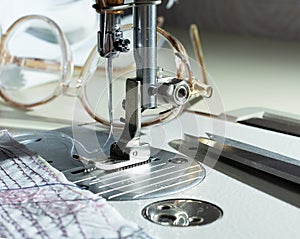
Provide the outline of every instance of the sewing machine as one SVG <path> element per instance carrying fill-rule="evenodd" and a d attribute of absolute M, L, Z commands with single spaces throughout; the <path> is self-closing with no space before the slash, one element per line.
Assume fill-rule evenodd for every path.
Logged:
<path fill-rule="evenodd" d="M 112 131 L 110 127 L 114 122 L 108 117 L 109 126 L 102 128 L 92 124 L 62 128 L 47 133 L 34 132 L 28 142 L 28 134 L 19 136 L 18 140 L 26 144 L 31 149 L 39 152 L 55 167 L 63 171 L 69 180 L 106 198 L 125 216 L 139 223 L 151 234 L 160 238 L 180 237 L 195 238 L 201 236 L 216 238 L 232 237 L 241 238 L 263 238 L 267 235 L 292 237 L 297 230 L 297 221 L 300 212 L 294 207 L 195 161 L 192 153 L 191 157 L 186 156 L 171 148 L 167 143 L 172 140 L 182 138 L 185 132 L 196 136 L 203 135 L 209 130 L 221 134 L 225 125 L 227 132 L 236 138 L 243 140 L 243 135 L 251 135 L 249 141 L 253 144 L 261 145 L 272 150 L 271 143 L 276 145 L 275 137 L 285 140 L 295 147 L 299 144 L 290 135 L 280 135 L 269 131 L 267 137 L 265 131 L 199 115 L 187 113 L 175 120 L 141 131 L 143 112 L 156 108 L 160 101 L 169 101 L 172 110 L 180 108 L 190 100 L 191 88 L 188 81 L 174 77 L 158 78 L 156 58 L 156 6 L 160 1 L 138 1 L 130 3 L 111 1 L 97 1 L 95 8 L 100 14 L 100 30 L 98 34 L 98 50 L 101 57 L 106 59 L 108 76 L 112 74 L 112 67 L 115 59 L 129 51 L 129 41 L 122 36 L 120 25 L 120 15 L 124 9 L 134 8 L 133 47 L 135 52 L 134 59 L 136 63 L 136 76 L 125 80 L 124 105 L 125 113 L 123 128 Z M 181 211 L 171 210 L 177 198 L 178 207 L 186 203 L 185 212 L 203 209 L 200 204 L 205 205 L 208 212 L 214 212 L 214 216 L 207 219 L 210 223 L 200 227 L 204 219 L 196 216 L 190 218 Z M 151 144 L 142 140 L 144 133 L 151 133 L 152 139 Z M 164 142 L 159 141 L 162 132 L 168 132 Z M 278 224 L 291 230 L 273 230 Z M 89 153 L 94 149 L 99 149 L 99 144 L 103 158 L 99 158 L 99 151 Z M 267 234 L 255 235 L 254 229 Z M 183 126 L 183 132 L 177 132 L 178 126 Z M 270 218 L 281 218 L 281 220 L 270 222 Z M 221 125 L 220 132 L 213 125 Z M 149 219 L 149 211 L 153 213 L 153 217 Z M 115 137 L 110 137 L 111 132 L 116 133 Z M 236 230 L 233 236 L 232 224 Z M 211 159 L 216 164 L 217 157 Z M 296 157 L 296 152 L 289 154 Z M 155 224 L 150 219 L 157 220 Z M 75 144 L 76 151 L 72 151 Z"/>
<path fill-rule="evenodd" d="M 100 85 L 92 87 L 100 89 L 95 93 L 100 95 L 108 94 L 106 107 L 108 108 L 108 119 L 101 118 L 84 100 L 83 104 L 89 113 L 97 119 L 100 123 L 107 124 L 108 128 L 98 123 L 79 126 L 75 121 L 73 127 L 59 129 L 55 132 L 45 132 L 22 136 L 17 139 L 24 143 L 32 150 L 38 152 L 56 168 L 63 172 L 69 180 L 110 200 L 133 200 L 151 198 L 175 193 L 191 187 L 201 182 L 205 176 L 205 170 L 201 164 L 190 157 L 185 156 L 176 152 L 162 149 L 160 145 L 155 147 L 155 139 L 162 136 L 156 135 L 150 138 L 154 143 L 150 146 L 149 140 L 144 138 L 152 131 L 141 130 L 142 126 L 152 125 L 156 123 L 162 123 L 174 118 L 179 123 L 178 117 L 191 99 L 200 99 L 211 96 L 212 88 L 208 85 L 200 83 L 192 74 L 187 56 L 180 42 L 164 31 L 156 26 L 156 8 L 160 1 L 137 1 L 126 4 L 122 1 L 97 1 L 94 7 L 100 15 L 100 29 L 98 33 L 98 53 L 92 52 L 85 65 L 95 61 L 94 57 L 100 57 L 104 60 L 106 76 L 97 79 L 97 70 L 95 79 Z M 132 52 L 135 64 L 135 76 L 130 78 L 121 76 L 122 83 L 125 87 L 125 92 L 119 91 L 113 93 L 114 61 L 123 55 L 122 60 L 127 61 L 130 57 L 130 40 L 124 37 L 121 25 L 121 14 L 128 8 L 133 8 L 133 26 L 128 28 L 133 34 Z M 174 45 L 170 55 L 176 63 L 177 72 L 165 73 L 166 70 L 157 64 L 157 31 Z M 125 114 L 116 121 L 114 116 L 116 108 L 113 104 L 113 94 L 119 94 L 118 100 L 122 102 L 122 110 Z M 94 66 L 84 67 L 81 78 L 85 81 L 93 81 L 88 77 L 84 77 L 86 69 L 94 69 Z M 100 88 L 104 78 L 108 80 L 107 86 L 101 92 Z M 90 94 L 82 93 L 86 95 L 80 98 L 88 98 Z M 184 130 L 179 129 L 177 131 L 183 134 Z M 62 149 L 60 144 L 66 145 Z M 99 97 L 99 101 L 105 101 Z M 57 152 L 54 156 L 52 152 Z"/>

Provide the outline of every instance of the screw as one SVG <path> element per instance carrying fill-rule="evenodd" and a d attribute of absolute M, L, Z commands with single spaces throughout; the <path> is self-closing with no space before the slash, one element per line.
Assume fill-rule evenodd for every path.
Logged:
<path fill-rule="evenodd" d="M 132 152 L 133 157 L 134 156 L 137 156 L 138 154 L 138 152 L 136 150 Z"/>
<path fill-rule="evenodd" d="M 127 39 L 120 39 L 120 40 L 116 42 L 116 49 L 121 52 L 127 52 L 131 49 L 129 47 L 130 41 Z"/>

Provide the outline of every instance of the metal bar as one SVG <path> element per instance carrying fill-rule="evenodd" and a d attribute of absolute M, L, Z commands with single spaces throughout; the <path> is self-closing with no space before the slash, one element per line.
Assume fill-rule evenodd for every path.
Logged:
<path fill-rule="evenodd" d="M 218 150 L 223 147 L 220 157 L 232 160 L 234 161 L 251 167 L 287 180 L 300 184 L 300 161 L 296 159 L 291 158 L 263 149 L 237 141 L 229 139 L 225 139 L 225 144 L 219 143 L 218 141 L 218 137 L 209 133 L 210 139 L 200 137 L 198 141 L 200 144 L 208 146 L 212 149 L 216 148 Z"/>
<path fill-rule="evenodd" d="M 156 84 L 157 65 L 156 38 L 157 38 L 156 29 L 157 24 L 156 22 L 157 14 L 156 12 L 157 8 L 156 4 L 150 2 L 147 4 L 138 4 L 133 8 L 134 12 L 134 21 L 133 19 L 134 27 L 134 55 L 136 63 L 136 68 L 137 79 L 142 82 L 141 88 L 142 98 L 142 108 L 145 109 L 156 108 L 157 104 L 157 100 L 155 95 L 151 94 L 149 87 Z M 138 3 L 139 1 L 135 1 Z"/>

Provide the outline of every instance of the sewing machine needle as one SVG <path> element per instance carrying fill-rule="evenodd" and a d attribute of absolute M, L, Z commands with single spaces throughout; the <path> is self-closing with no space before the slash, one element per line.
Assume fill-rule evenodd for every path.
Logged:
<path fill-rule="evenodd" d="M 104 145 L 105 146 L 111 137 L 113 132 L 113 117 L 112 100 L 112 76 L 113 70 L 112 61 L 112 57 L 108 57 L 107 60 L 107 71 L 108 89 L 108 104 L 109 122 L 110 123 L 109 130 L 109 134 L 107 140 Z"/>

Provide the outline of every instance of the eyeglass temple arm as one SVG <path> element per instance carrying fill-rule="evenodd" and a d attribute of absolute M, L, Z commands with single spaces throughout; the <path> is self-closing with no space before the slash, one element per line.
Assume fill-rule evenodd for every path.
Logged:
<path fill-rule="evenodd" d="M 206 84 L 208 84 L 208 78 L 207 73 L 205 69 L 206 68 L 205 65 L 204 57 L 203 53 L 202 46 L 199 33 L 198 28 L 196 24 L 192 24 L 190 27 L 190 37 L 193 45 L 194 53 L 196 57 L 199 64 L 200 64 L 203 77 L 203 82 Z"/>
<path fill-rule="evenodd" d="M 207 98 L 211 97 L 213 89 L 212 88 L 208 83 L 208 77 L 207 73 L 205 69 L 205 64 L 203 51 L 199 33 L 198 28 L 196 24 L 191 24 L 190 29 L 190 36 L 193 46 L 195 57 L 196 57 L 198 62 L 201 67 L 201 70 L 203 79 L 203 83 L 200 82 L 195 79 L 192 80 L 192 95 L 199 95 Z"/>

